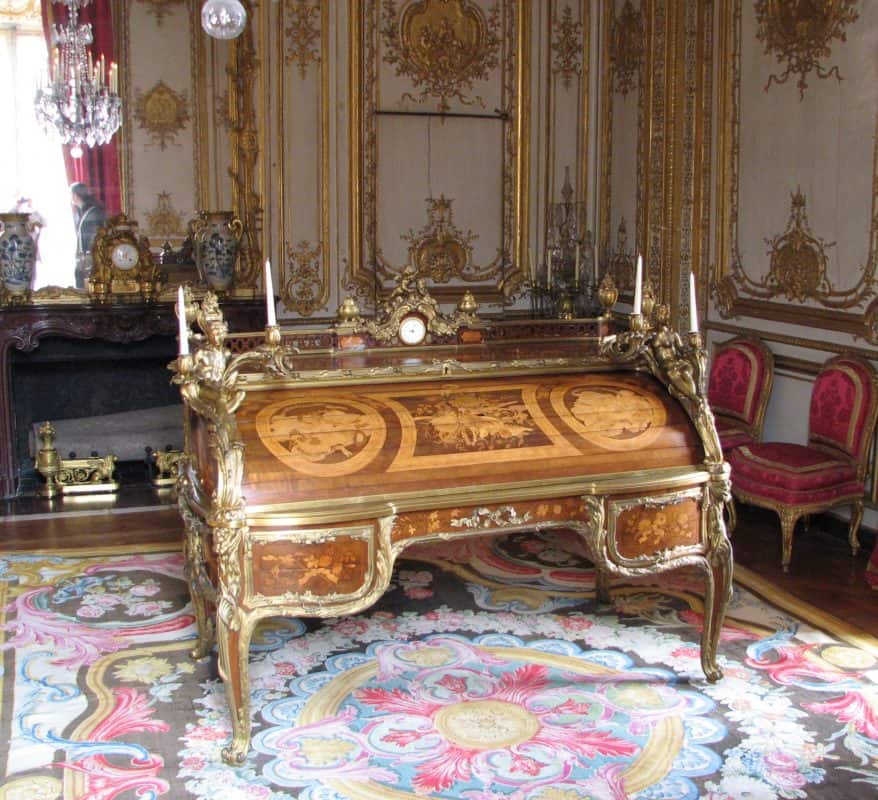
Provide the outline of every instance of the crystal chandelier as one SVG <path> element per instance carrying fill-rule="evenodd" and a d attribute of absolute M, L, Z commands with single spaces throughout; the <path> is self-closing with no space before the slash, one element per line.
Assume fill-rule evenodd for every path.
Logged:
<path fill-rule="evenodd" d="M 53 33 L 53 56 L 50 64 L 48 80 L 37 89 L 35 101 L 36 118 L 47 131 L 57 133 L 64 144 L 71 145 L 71 155 L 76 158 L 81 157 L 83 144 L 90 147 L 107 143 L 121 124 L 121 100 L 118 93 L 118 72 L 116 63 L 106 64 L 104 56 L 95 62 L 88 48 L 93 42 L 92 25 L 78 23 L 79 9 L 90 4 L 93 0 L 62 0 L 68 9 L 68 20 L 65 26 L 55 25 Z"/>

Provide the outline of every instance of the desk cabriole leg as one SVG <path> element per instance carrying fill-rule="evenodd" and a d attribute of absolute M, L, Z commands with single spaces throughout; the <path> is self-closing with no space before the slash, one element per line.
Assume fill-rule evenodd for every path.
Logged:
<path fill-rule="evenodd" d="M 241 615 L 234 627 L 218 612 L 216 624 L 218 648 L 218 665 L 220 674 L 225 686 L 232 726 L 232 740 L 229 746 L 222 749 L 222 759 L 231 766 L 239 766 L 244 763 L 250 748 L 251 730 L 251 720 L 249 676 L 249 647 L 254 625 L 245 615 Z"/>
<path fill-rule="evenodd" d="M 717 682 L 723 674 L 717 663 L 717 652 L 723 623 L 732 592 L 732 562 L 730 545 L 725 539 L 708 554 L 707 569 L 705 582 L 704 626 L 701 650 L 701 660 L 702 668 L 709 682 Z"/>

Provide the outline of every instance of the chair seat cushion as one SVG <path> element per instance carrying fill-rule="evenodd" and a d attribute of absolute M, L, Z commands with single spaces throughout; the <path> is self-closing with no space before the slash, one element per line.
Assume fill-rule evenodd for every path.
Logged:
<path fill-rule="evenodd" d="M 739 446 L 727 455 L 731 470 L 733 489 L 758 497 L 774 500 L 789 505 L 805 505 L 836 502 L 844 498 L 863 496 L 864 484 L 857 479 L 855 466 L 848 461 L 836 459 L 817 449 L 793 443 L 765 442 Z"/>
<path fill-rule="evenodd" d="M 720 417 L 716 417 L 716 425 L 717 431 L 723 451 L 726 455 L 733 449 L 739 446 L 752 443 L 754 442 L 754 438 L 748 431 L 728 420 Z"/>

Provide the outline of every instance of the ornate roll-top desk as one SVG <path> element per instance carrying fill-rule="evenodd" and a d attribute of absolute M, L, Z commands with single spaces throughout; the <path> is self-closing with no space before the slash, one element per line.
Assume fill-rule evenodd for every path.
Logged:
<path fill-rule="evenodd" d="M 721 678 L 716 658 L 720 630 L 731 588 L 731 553 L 722 516 L 730 485 L 704 390 L 705 354 L 697 335 L 685 342 L 662 323 L 634 318 L 632 329 L 607 336 L 605 324 L 594 335 L 521 340 L 500 336 L 463 311 L 451 321 L 409 302 L 373 324 L 350 318 L 330 335 L 332 347 L 299 351 L 277 327 L 236 341 L 231 353 L 225 323 L 210 296 L 200 305 L 186 305 L 201 329 L 193 354 L 180 356 L 175 366 L 186 409 L 186 463 L 178 483 L 180 508 L 185 522 L 187 575 L 199 625 L 198 658 L 208 653 L 215 635 L 232 716 L 233 740 L 223 757 L 232 764 L 244 761 L 250 741 L 248 657 L 251 634 L 259 620 L 276 615 L 324 617 L 355 613 L 375 602 L 389 585 L 394 559 L 412 542 L 553 527 L 570 528 L 581 535 L 598 570 L 598 593 L 606 598 L 609 577 L 650 574 L 690 564 L 705 570 L 705 615 L 701 663 L 708 680 Z M 405 348 L 397 337 L 410 314 L 421 314 L 431 342 Z"/>

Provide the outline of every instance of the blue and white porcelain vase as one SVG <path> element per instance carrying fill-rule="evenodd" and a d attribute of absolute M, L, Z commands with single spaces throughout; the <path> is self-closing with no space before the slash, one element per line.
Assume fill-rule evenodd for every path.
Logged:
<path fill-rule="evenodd" d="M 213 291 L 225 292 L 232 286 L 235 276 L 235 271 L 244 224 L 230 211 L 200 211 L 190 224 L 194 258 L 201 280 Z"/>
<path fill-rule="evenodd" d="M 26 302 L 33 282 L 37 250 L 35 239 L 33 235 L 34 225 L 30 222 L 28 213 L 11 212 L 0 214 L 0 279 L 7 302 L 15 303 Z"/>

